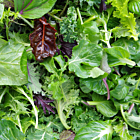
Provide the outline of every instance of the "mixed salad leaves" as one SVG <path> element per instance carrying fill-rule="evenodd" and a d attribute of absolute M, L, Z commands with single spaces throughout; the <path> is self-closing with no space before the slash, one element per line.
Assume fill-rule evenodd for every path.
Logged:
<path fill-rule="evenodd" d="M 10 139 L 19 140 L 58 140 L 112 140 L 140 140 L 140 96 L 140 31 L 140 0 L 63 0 L 44 0 L 40 1 L 34 0 L 0 0 L 0 91 L 0 140 L 6 140 Z M 46 18 L 50 28 L 55 28 L 56 32 L 55 35 L 56 53 L 51 57 L 44 58 L 42 62 L 38 62 L 32 52 L 29 35 L 34 32 L 35 19 L 39 19 L 43 17 Z M 45 52 L 41 50 L 41 55 Z M 40 50 L 35 49 L 36 53 Z M 44 23 L 43 27 L 48 24 Z M 43 32 L 46 32 L 44 27 Z"/>

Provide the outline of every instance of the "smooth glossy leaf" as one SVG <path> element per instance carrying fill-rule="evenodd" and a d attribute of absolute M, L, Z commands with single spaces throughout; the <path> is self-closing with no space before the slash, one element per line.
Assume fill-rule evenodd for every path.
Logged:
<path fill-rule="evenodd" d="M 129 10 L 134 13 L 140 15 L 140 1 L 138 0 L 131 0 L 129 3 Z"/>
<path fill-rule="evenodd" d="M 122 39 L 119 39 L 112 44 L 111 45 L 113 46 L 120 47 L 120 46 L 124 48 L 124 49 L 129 51 L 130 55 L 130 58 L 136 62 L 136 63 L 140 61 L 140 56 L 139 58 L 140 54 L 140 41 L 134 41 L 133 39 L 129 39 L 129 40 L 125 38 L 120 38 Z"/>
<path fill-rule="evenodd" d="M 97 43 L 99 42 L 100 37 L 99 30 L 97 26 L 96 22 L 92 22 L 94 21 L 90 22 L 86 22 L 82 25 L 84 29 L 83 28 L 83 33 L 86 34 L 86 38 L 90 40 L 91 42 L 96 44 Z"/>
<path fill-rule="evenodd" d="M 80 79 L 80 84 L 84 85 L 89 89 L 97 93 L 98 94 L 103 95 L 107 93 L 107 89 L 106 89 L 105 85 L 101 79 L 98 79 L 89 78 L 85 79 Z M 108 81 L 107 82 L 109 86 L 109 89 L 112 85 L 112 83 Z"/>
<path fill-rule="evenodd" d="M 40 1 L 32 0 L 14 0 L 14 6 L 16 13 L 17 11 L 25 18 L 33 19 L 42 17 L 42 16 L 50 11 L 54 5 L 56 1 L 57 0 L 44 0 Z"/>
<path fill-rule="evenodd" d="M 100 65 L 100 61 L 102 56 L 102 48 L 95 44 L 89 42 L 85 40 L 81 40 L 79 44 L 80 45 L 75 46 L 73 49 L 73 54 L 71 59 L 69 59 L 69 70 L 75 72 L 76 75 L 82 78 L 85 78 L 92 77 L 92 68 L 97 67 Z M 90 67 L 88 70 L 88 66 Z"/>
<path fill-rule="evenodd" d="M 6 44 L 4 45 L 0 44 L 0 75 L 0 85 L 20 85 L 25 84 L 29 81 L 27 81 L 27 77 L 24 73 L 27 73 L 25 72 L 23 73 L 23 69 L 20 68 L 22 67 L 21 65 L 22 63 L 20 62 L 24 59 L 21 59 L 24 50 L 24 46 L 21 42 L 20 44 L 17 42 L 13 40 L 11 40 Z M 27 64 L 24 63 L 24 68 L 26 67 Z"/>
<path fill-rule="evenodd" d="M 112 117 L 117 114 L 118 111 L 116 109 L 113 102 L 110 100 L 106 100 L 106 98 L 104 96 L 93 93 L 92 96 L 92 100 L 94 101 L 88 101 L 87 103 L 90 105 L 96 105 L 98 111 L 102 114 L 107 117 Z"/>
<path fill-rule="evenodd" d="M 112 140 L 112 137 L 113 129 L 111 125 L 111 121 L 107 121 L 109 120 L 105 121 L 92 121 L 89 123 L 88 124 L 88 125 L 80 129 L 76 135 L 75 139 L 73 140 L 86 140 L 84 139 L 93 140 Z"/>
<path fill-rule="evenodd" d="M 128 59 L 130 55 L 130 53 L 128 51 L 121 47 L 113 46 L 115 47 L 109 48 L 105 48 L 105 51 L 109 54 L 114 58 L 115 58 L 114 61 L 110 59 L 107 60 L 112 61 L 113 61 L 115 63 L 121 62 L 119 64 L 121 63 L 123 65 L 128 64 L 134 66 L 135 64 L 135 62 L 129 59 Z M 112 63 L 111 61 L 111 65 L 109 61 L 109 65 L 113 66 L 112 65 Z"/>
<path fill-rule="evenodd" d="M 129 91 L 129 87 L 125 85 L 125 83 L 124 79 L 118 79 L 118 84 L 114 89 L 110 91 L 110 95 L 119 100 L 124 99 L 128 93 Z"/>
<path fill-rule="evenodd" d="M 17 128 L 14 123 L 8 120 L 1 120 L 0 123 L 0 140 L 8 140 L 6 139 L 13 140 L 25 140 L 25 135 L 18 129 Z"/>

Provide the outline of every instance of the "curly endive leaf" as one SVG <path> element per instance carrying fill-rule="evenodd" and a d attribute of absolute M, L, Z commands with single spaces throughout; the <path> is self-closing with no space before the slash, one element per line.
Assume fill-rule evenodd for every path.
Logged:
<path fill-rule="evenodd" d="M 56 50 L 55 41 L 55 34 L 56 30 L 52 27 L 51 26 L 48 22 L 47 24 L 45 17 L 41 17 L 43 18 L 37 19 L 35 21 L 35 30 L 34 32 L 30 34 L 29 38 L 30 40 L 31 46 L 33 49 L 32 53 L 34 54 L 37 61 L 42 62 L 43 60 L 43 58 L 45 58 L 49 56 L 51 56 L 51 57 L 55 54 Z"/>
<path fill-rule="evenodd" d="M 23 62 L 20 62 L 25 60 L 23 58 L 22 60 L 22 56 L 25 46 L 24 48 L 24 44 L 20 43 L 20 45 L 17 41 L 10 39 L 9 42 L 5 43 L 1 43 L 0 46 L 0 78 L 0 85 L 19 85 L 26 84 L 28 81 L 27 77 L 23 72 L 26 67 L 25 66 L 21 68 L 21 64 L 27 65 Z M 1 38 L 0 41 L 0 42 L 4 42 Z"/>

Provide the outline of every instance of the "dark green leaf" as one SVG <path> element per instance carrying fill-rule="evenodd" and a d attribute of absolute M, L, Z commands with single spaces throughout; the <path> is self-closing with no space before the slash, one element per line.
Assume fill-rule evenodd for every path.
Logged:
<path fill-rule="evenodd" d="M 129 89 L 129 87 L 125 85 L 125 83 L 124 79 L 118 79 L 118 84 L 114 89 L 110 91 L 110 95 L 119 100 L 124 99 L 128 93 Z"/>
<path fill-rule="evenodd" d="M 94 71 L 94 67 L 98 67 L 100 64 L 101 59 L 102 55 L 102 48 L 95 44 L 89 42 L 85 40 L 81 40 L 79 44 L 80 45 L 75 46 L 73 49 L 73 54 L 71 59 L 69 59 L 69 67 L 70 71 L 74 71 L 76 75 L 82 78 L 94 77 L 94 78 L 104 74 L 104 72 L 100 70 L 100 72 L 96 75 L 93 76 L 94 73 L 93 74 L 92 70 Z M 89 70 L 88 68 L 89 66 Z"/>
<path fill-rule="evenodd" d="M 40 1 L 32 0 L 25 0 L 17 1 L 19 0 L 14 0 L 14 5 L 16 13 L 17 11 L 25 18 L 33 19 L 42 17 L 42 16 L 50 11 L 54 5 L 56 1 L 57 0 L 44 0 Z"/>
<path fill-rule="evenodd" d="M 116 109 L 112 101 L 110 99 L 109 101 L 105 99 L 106 98 L 102 95 L 100 95 L 93 93 L 92 98 L 93 101 L 88 101 L 87 103 L 90 105 L 96 105 L 98 111 L 102 114 L 107 117 L 112 117 L 117 114 L 118 111 Z"/>
<path fill-rule="evenodd" d="M 140 15 L 140 1 L 138 0 L 131 0 L 129 3 L 129 10 L 134 13 Z"/>

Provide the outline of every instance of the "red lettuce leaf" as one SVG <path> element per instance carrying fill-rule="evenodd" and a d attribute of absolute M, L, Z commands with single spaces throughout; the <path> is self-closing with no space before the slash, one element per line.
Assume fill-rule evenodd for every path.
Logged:
<path fill-rule="evenodd" d="M 46 21 L 45 17 L 43 17 L 39 19 L 35 19 L 35 21 L 34 32 L 30 34 L 29 38 L 30 40 L 31 47 L 33 48 L 32 52 L 35 56 L 36 60 L 40 62 L 43 62 L 43 59 L 47 57 L 51 56 L 51 57 L 55 55 L 56 51 L 55 38 L 55 34 L 56 30 L 48 23 Z"/>
<path fill-rule="evenodd" d="M 48 104 L 49 103 L 54 101 L 55 100 L 51 100 L 47 98 L 44 96 L 36 94 L 35 93 L 33 98 L 35 99 L 35 103 L 38 108 L 39 108 L 40 104 L 42 107 L 45 115 L 46 113 L 46 108 L 50 114 L 51 111 L 54 115 L 55 113 L 53 109 L 54 108 L 56 108 Z"/>

